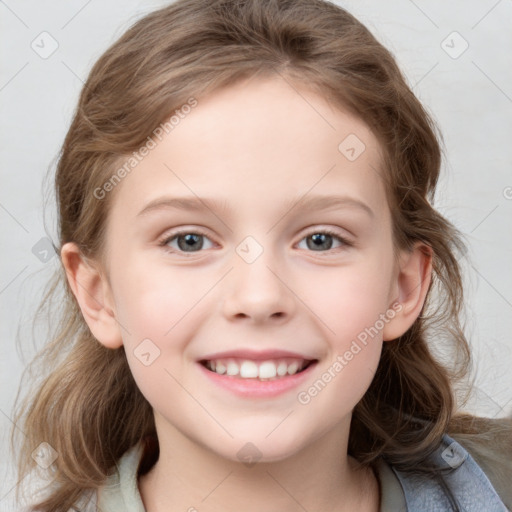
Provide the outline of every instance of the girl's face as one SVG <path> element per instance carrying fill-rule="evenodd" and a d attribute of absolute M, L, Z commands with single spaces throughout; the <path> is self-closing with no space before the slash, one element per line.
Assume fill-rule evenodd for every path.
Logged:
<path fill-rule="evenodd" d="M 390 213 L 385 194 L 378 141 L 363 122 L 331 107 L 321 96 L 278 78 L 250 80 L 222 90 L 182 110 L 166 136 L 152 136 L 146 154 L 117 186 L 107 226 L 108 274 L 112 307 L 133 376 L 153 408 L 160 443 L 181 437 L 234 461 L 250 458 L 268 461 L 286 458 L 325 436 L 347 432 L 352 410 L 370 385 L 378 364 L 383 340 L 388 339 L 399 312 L 398 270 L 393 255 Z M 268 381 L 216 374 L 200 362 L 210 360 L 221 371 L 261 372 L 276 379 Z M 293 377 L 277 375 L 308 363 L 314 361 L 309 368 Z"/>

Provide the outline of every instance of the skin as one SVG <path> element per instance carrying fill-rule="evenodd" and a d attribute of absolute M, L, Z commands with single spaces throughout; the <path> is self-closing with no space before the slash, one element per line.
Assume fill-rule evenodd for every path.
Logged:
<path fill-rule="evenodd" d="M 61 256 L 72 288 L 93 335 L 108 348 L 125 347 L 128 364 L 141 391 L 153 407 L 161 456 L 150 472 L 139 479 L 139 490 L 148 512 L 190 510 L 220 512 L 233 510 L 295 512 L 302 506 L 309 511 L 375 511 L 379 510 L 378 481 L 371 470 L 363 469 L 346 452 L 352 410 L 369 387 L 377 367 L 383 343 L 392 341 L 405 332 L 420 313 L 430 281 L 431 257 L 420 243 L 410 252 L 393 253 L 390 211 L 380 175 L 381 149 L 375 136 L 361 120 L 330 105 L 325 99 L 310 90 L 279 78 L 259 78 L 225 88 L 197 101 L 199 105 L 172 130 L 114 190 L 113 206 L 107 221 L 105 263 L 85 261 L 74 243 L 64 245 Z M 320 360 L 302 387 L 270 399 L 242 398 L 211 384 L 198 370 L 196 360 L 205 354 L 238 348 L 291 350 Z M 401 309 L 308 404 L 298 403 L 297 392 L 307 390 L 347 350 L 360 332 L 370 327 L 397 302 Z M 137 215 L 150 201 L 165 195 L 225 199 L 228 210 L 198 212 L 161 208 Z M 371 208 L 373 216 L 353 205 L 307 212 L 299 206 L 283 209 L 286 200 L 330 193 L 357 199 Z M 165 247 L 158 244 L 178 228 L 204 232 L 195 252 L 181 252 L 176 238 Z M 352 162 L 337 148 L 350 133 L 365 143 L 365 150 Z M 160 355 L 147 367 L 133 353 L 143 339 L 149 339 L 160 349 Z M 249 264 L 235 250 L 249 234 L 264 252 Z M 315 249 L 310 237 L 324 228 L 333 229 L 353 245 L 327 237 L 332 246 Z M 262 457 L 251 468 L 241 463 L 236 453 L 249 441 L 256 446 Z"/>

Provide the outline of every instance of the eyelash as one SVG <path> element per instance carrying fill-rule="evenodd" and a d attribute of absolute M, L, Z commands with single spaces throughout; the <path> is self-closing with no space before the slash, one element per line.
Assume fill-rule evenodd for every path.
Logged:
<path fill-rule="evenodd" d="M 187 257 L 191 257 L 194 253 L 194 251 L 188 253 L 184 251 L 173 249 L 168 246 L 169 242 L 175 239 L 181 235 L 190 234 L 203 236 L 209 239 L 208 235 L 200 230 L 194 230 L 186 229 L 175 232 L 159 241 L 158 245 L 163 248 L 166 252 L 185 255 Z M 324 229 L 312 231 L 306 234 L 300 241 L 301 241 L 315 234 L 323 234 L 331 236 L 347 247 L 353 247 L 354 244 L 331 229 L 326 228 Z M 331 252 L 335 249 L 329 249 L 325 251 L 317 251 L 321 254 Z M 195 253 L 203 252 L 201 249 Z M 316 251 L 307 251 L 310 252 L 318 252 Z"/>

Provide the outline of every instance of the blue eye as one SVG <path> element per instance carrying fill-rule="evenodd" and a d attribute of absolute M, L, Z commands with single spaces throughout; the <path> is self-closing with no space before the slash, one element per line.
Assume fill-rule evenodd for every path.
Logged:
<path fill-rule="evenodd" d="M 315 252 L 327 252 L 321 249 L 325 249 L 328 251 L 332 249 L 333 239 L 341 242 L 339 246 L 350 246 L 354 245 L 338 234 L 330 230 L 320 230 L 311 233 L 305 237 L 301 241 L 306 239 L 306 244 L 307 248 Z M 307 242 L 311 241 L 311 243 Z"/>
<path fill-rule="evenodd" d="M 204 247 L 203 239 L 208 239 L 205 234 L 199 232 L 187 231 L 180 231 L 165 239 L 159 244 L 163 246 L 171 252 L 183 252 L 187 253 L 200 251 Z M 172 241 L 176 241 L 178 245 L 178 249 L 170 246 Z"/>
<path fill-rule="evenodd" d="M 203 249 L 211 248 L 213 244 L 209 247 L 204 247 L 204 241 L 205 239 L 211 242 L 207 235 L 201 232 L 183 230 L 174 233 L 162 240 L 159 244 L 168 252 L 185 254 L 190 253 L 199 252 Z M 353 247 L 352 243 L 335 232 L 327 229 L 314 231 L 302 238 L 300 242 L 306 239 L 306 244 L 307 248 L 314 252 L 328 252 L 332 250 L 334 241 L 338 241 L 338 247 Z M 177 246 L 172 244 L 177 243 Z"/>

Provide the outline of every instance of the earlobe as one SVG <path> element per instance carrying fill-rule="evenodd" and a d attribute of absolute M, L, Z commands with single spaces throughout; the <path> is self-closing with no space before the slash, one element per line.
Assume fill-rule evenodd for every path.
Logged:
<path fill-rule="evenodd" d="M 411 251 L 401 252 L 399 269 L 396 278 L 396 287 L 397 293 L 395 297 L 400 306 L 392 308 L 397 312 L 392 320 L 387 323 L 383 331 L 383 341 L 389 341 L 394 340 L 404 334 L 413 324 L 419 316 L 424 304 L 431 280 L 432 268 L 432 257 L 433 253 L 431 247 L 423 243 L 418 242 Z"/>
<path fill-rule="evenodd" d="M 112 349 L 119 348 L 122 344 L 122 340 L 120 328 L 116 319 L 109 284 L 106 279 L 92 263 L 86 260 L 75 243 L 65 243 L 61 250 L 61 260 L 66 272 L 68 282 L 76 298 L 85 320 L 94 337 L 105 346 Z"/>

